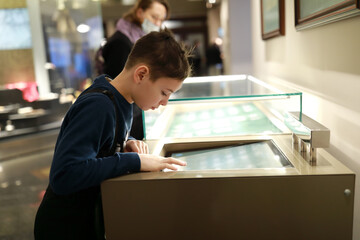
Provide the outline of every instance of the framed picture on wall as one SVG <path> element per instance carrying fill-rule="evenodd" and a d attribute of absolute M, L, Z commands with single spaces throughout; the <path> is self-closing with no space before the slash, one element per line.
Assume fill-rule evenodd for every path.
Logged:
<path fill-rule="evenodd" d="M 295 0 L 295 25 L 297 30 L 301 30 L 315 27 L 330 23 L 351 17 L 355 16 L 360 14 L 360 0 Z"/>
<path fill-rule="evenodd" d="M 284 16 L 285 8 L 285 0 L 261 0 L 261 19 L 262 39 L 264 40 L 272 38 L 277 36 L 284 35 L 285 35 L 285 14 Z"/>

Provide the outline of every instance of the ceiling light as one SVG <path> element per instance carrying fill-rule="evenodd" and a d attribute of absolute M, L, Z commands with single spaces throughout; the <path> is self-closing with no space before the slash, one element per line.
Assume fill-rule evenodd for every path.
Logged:
<path fill-rule="evenodd" d="M 85 24 L 80 24 L 79 26 L 78 24 L 77 31 L 81 33 L 85 33 L 89 31 L 90 30 L 90 26 Z"/>

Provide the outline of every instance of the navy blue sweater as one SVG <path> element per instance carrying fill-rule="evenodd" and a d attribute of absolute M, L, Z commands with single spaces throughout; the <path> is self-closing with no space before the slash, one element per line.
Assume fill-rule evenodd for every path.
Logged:
<path fill-rule="evenodd" d="M 116 116 L 113 103 L 105 94 L 99 93 L 89 93 L 84 95 L 82 94 L 71 107 L 67 113 L 62 124 L 55 148 L 53 160 L 50 173 L 50 184 L 53 190 L 56 194 L 65 195 L 92 187 L 100 185 L 103 180 L 119 176 L 131 172 L 136 172 L 140 170 L 140 160 L 137 153 L 122 153 L 116 152 L 113 156 L 97 158 L 100 149 L 110 149 L 115 137 L 116 121 Z M 118 132 L 119 139 L 123 141 L 130 130 L 132 119 L 132 104 L 128 103 L 122 95 L 106 80 L 105 75 L 97 77 L 94 82 L 85 92 L 89 89 L 96 88 L 106 89 L 112 92 L 116 100 L 119 119 Z"/>

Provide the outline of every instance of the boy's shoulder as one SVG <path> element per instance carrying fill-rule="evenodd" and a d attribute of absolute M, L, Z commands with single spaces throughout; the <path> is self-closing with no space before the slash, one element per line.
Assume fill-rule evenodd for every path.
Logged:
<path fill-rule="evenodd" d="M 88 101 L 97 103 L 98 104 L 102 104 L 112 102 L 111 97 L 113 97 L 113 93 L 112 93 L 109 85 L 110 85 L 106 79 L 106 75 L 102 75 L 95 79 L 93 85 L 92 85 L 81 93 L 77 100 L 80 103 L 84 101 Z"/>
<path fill-rule="evenodd" d="M 86 105 L 88 104 L 93 106 L 91 107 L 102 108 L 107 108 L 108 105 L 112 106 L 112 102 L 110 98 L 105 94 L 102 92 L 106 90 L 104 89 L 99 89 L 99 91 L 90 91 L 93 89 L 89 89 L 89 90 L 81 94 L 78 98 L 74 104 L 81 105 Z"/>

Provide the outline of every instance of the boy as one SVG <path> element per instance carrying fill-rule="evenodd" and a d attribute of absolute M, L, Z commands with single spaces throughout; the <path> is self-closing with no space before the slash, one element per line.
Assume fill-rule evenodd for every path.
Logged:
<path fill-rule="evenodd" d="M 35 239 L 97 239 L 97 227 L 102 224 L 94 224 L 98 220 L 103 218 L 96 215 L 95 210 L 100 194 L 100 185 L 102 181 L 128 173 L 143 171 L 159 171 L 165 168 L 176 170 L 174 164 L 184 166 L 184 162 L 171 158 L 165 158 L 148 154 L 147 144 L 133 139 L 127 139 L 132 120 L 132 104 L 136 103 L 142 110 L 156 109 L 160 105 L 166 105 L 170 95 L 180 89 L 182 82 L 190 73 L 190 67 L 187 59 L 188 55 L 185 49 L 176 42 L 168 29 L 160 32 L 153 32 L 143 37 L 136 42 L 130 54 L 123 71 L 113 80 L 104 75 L 96 78 L 93 84 L 81 94 L 65 116 L 57 141 L 50 173 L 50 183 L 37 214 L 35 222 Z M 114 152 L 114 138 L 123 148 L 123 152 Z"/>

